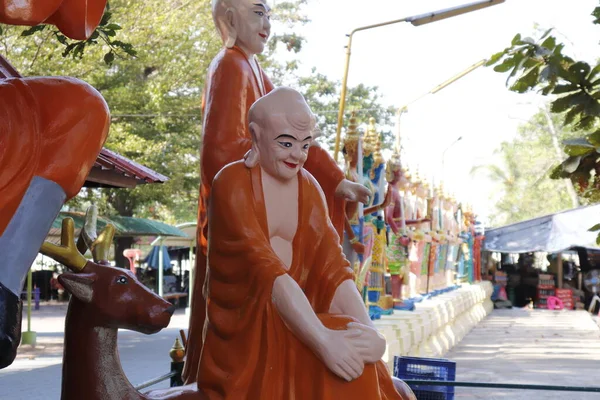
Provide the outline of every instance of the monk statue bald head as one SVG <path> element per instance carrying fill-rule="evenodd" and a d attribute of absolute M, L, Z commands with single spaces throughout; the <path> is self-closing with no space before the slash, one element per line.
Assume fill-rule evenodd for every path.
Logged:
<path fill-rule="evenodd" d="M 253 141 L 252 148 L 246 157 L 246 164 L 249 168 L 259 164 L 264 172 L 281 181 L 289 180 L 296 176 L 305 163 L 314 135 L 316 120 L 303 96 L 295 90 L 287 87 L 279 87 L 255 102 L 249 110 L 249 127 Z"/>
<path fill-rule="evenodd" d="M 262 53 L 270 34 L 270 16 L 271 8 L 266 4 L 266 0 L 212 0 L 212 6 L 213 18 L 217 29 L 224 43 L 225 47 L 230 48 L 236 46 L 242 49 L 246 54 L 249 57 Z"/>

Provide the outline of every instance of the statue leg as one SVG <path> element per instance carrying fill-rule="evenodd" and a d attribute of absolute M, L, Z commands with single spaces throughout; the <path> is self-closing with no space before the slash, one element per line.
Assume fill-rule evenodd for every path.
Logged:
<path fill-rule="evenodd" d="M 16 350 L 20 342 L 22 306 L 20 295 L 24 279 L 37 254 L 37 253 L 65 199 L 65 193 L 58 184 L 35 176 L 16 213 L 4 233 L 0 238 L 0 253 L 2 257 L 0 261 L 0 369 L 10 365 L 16 356 Z M 39 206 L 44 203 L 44 207 Z"/>

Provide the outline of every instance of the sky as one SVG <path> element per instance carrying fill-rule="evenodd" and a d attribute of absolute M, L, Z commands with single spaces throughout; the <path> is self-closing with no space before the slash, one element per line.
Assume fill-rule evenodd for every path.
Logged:
<path fill-rule="evenodd" d="M 506 0 L 504 3 L 463 15 L 417 27 L 405 22 L 360 32 L 354 35 L 348 85 L 354 86 L 360 83 L 379 87 L 385 105 L 403 106 L 475 63 L 507 47 L 516 33 L 537 38 L 548 28 L 556 28 L 555 34 L 566 44 L 566 54 L 592 62 L 598 57 L 599 28 L 591 23 L 591 13 L 598 4 L 597 0 Z M 499 195 L 497 188 L 484 174 L 470 174 L 471 169 L 477 165 L 501 162 L 495 152 L 502 141 L 509 140 L 516 134 L 519 125 L 535 113 L 544 98 L 536 94 L 518 94 L 510 92 L 505 85 L 506 75 L 495 72 L 489 67 L 481 67 L 435 94 L 429 94 L 411 104 L 401 119 L 401 135 L 406 154 L 404 162 L 410 170 L 437 182 L 444 181 L 444 187 L 462 201 L 471 204 L 484 222 L 493 210 L 493 197 Z M 305 10 L 311 22 L 296 31 L 304 35 L 307 40 L 300 55 L 302 63 L 300 73 L 308 74 L 312 67 L 332 79 L 341 80 L 344 70 L 346 35 L 354 28 L 466 4 L 469 0 L 372 0 L 368 2 L 355 0 L 309 0 Z M 442 172 L 442 156 L 445 149 L 445 154 Z"/>

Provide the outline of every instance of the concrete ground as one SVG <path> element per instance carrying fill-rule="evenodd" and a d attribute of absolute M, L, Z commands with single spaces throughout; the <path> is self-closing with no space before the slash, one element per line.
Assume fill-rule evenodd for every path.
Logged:
<path fill-rule="evenodd" d="M 32 312 L 32 331 L 37 332 L 37 343 L 36 348 L 26 345 L 21 346 L 15 362 L 10 366 L 0 371 L 0 400 L 45 400 L 60 399 L 64 321 L 67 305 L 63 303 L 42 303 L 40 310 Z M 120 330 L 118 344 L 123 369 L 132 384 L 136 385 L 169 372 L 170 362 L 169 351 L 179 333 L 179 329 L 187 329 L 188 321 L 183 309 L 178 309 L 172 318 L 169 326 L 157 334 L 146 335 L 126 330 Z M 144 390 L 169 387 L 170 382 L 166 381 Z M 27 330 L 26 313 L 23 317 L 23 330 Z"/>
<path fill-rule="evenodd" d="M 509 310 L 496 310 L 472 330 L 446 357 L 457 362 L 457 380 L 461 381 L 589 386 L 600 386 L 600 329 L 591 317 L 584 311 L 549 311 L 513 309 Z M 21 347 L 16 361 L 9 367 L 0 371 L 0 400 L 48 400 L 60 398 L 63 329 L 66 304 L 45 304 L 32 314 L 32 329 L 38 333 L 38 344 L 35 349 L 25 346 Z M 187 329 L 188 320 L 182 308 L 175 313 L 168 328 L 157 334 L 149 336 L 123 330 L 119 332 L 119 347 L 123 368 L 131 382 L 135 385 L 168 372 L 170 360 L 168 353 L 180 329 Z M 456 399 L 525 400 L 585 400 L 600 399 L 600 393 L 551 392 L 512 390 L 456 388 Z M 168 387 L 168 382 L 164 382 L 152 388 Z M 23 329 L 27 330 L 27 323 L 24 317 Z"/>
<path fill-rule="evenodd" d="M 486 319 L 481 322 L 458 344 L 444 357 L 457 362 L 456 381 L 504 383 L 600 387 L 600 330 L 594 319 L 586 311 L 558 311 L 515 309 L 508 310 L 494 310 Z M 563 392 L 461 388 L 456 388 L 456 399 L 521 400 L 543 399 L 552 400 L 600 400 L 600 393 Z"/>

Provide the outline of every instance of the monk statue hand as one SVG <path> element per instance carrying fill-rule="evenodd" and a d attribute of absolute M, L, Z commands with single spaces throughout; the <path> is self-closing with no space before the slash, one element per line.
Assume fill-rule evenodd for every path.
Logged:
<path fill-rule="evenodd" d="M 319 356 L 328 369 L 336 375 L 349 382 L 361 376 L 364 369 L 364 364 L 357 348 L 353 345 L 351 340 L 347 337 L 349 332 L 345 330 L 334 330 L 326 329 L 321 345 L 317 352 Z"/>
<path fill-rule="evenodd" d="M 368 204 L 371 193 L 366 187 L 360 184 L 344 179 L 338 185 L 335 191 L 335 196 L 343 198 L 348 201 L 357 202 Z"/>
<path fill-rule="evenodd" d="M 370 326 L 359 323 L 349 323 L 347 327 L 348 337 L 352 342 L 353 346 L 357 348 L 362 359 L 363 363 L 374 363 L 380 360 L 385 352 L 386 348 L 386 340 L 376 329 Z"/>

